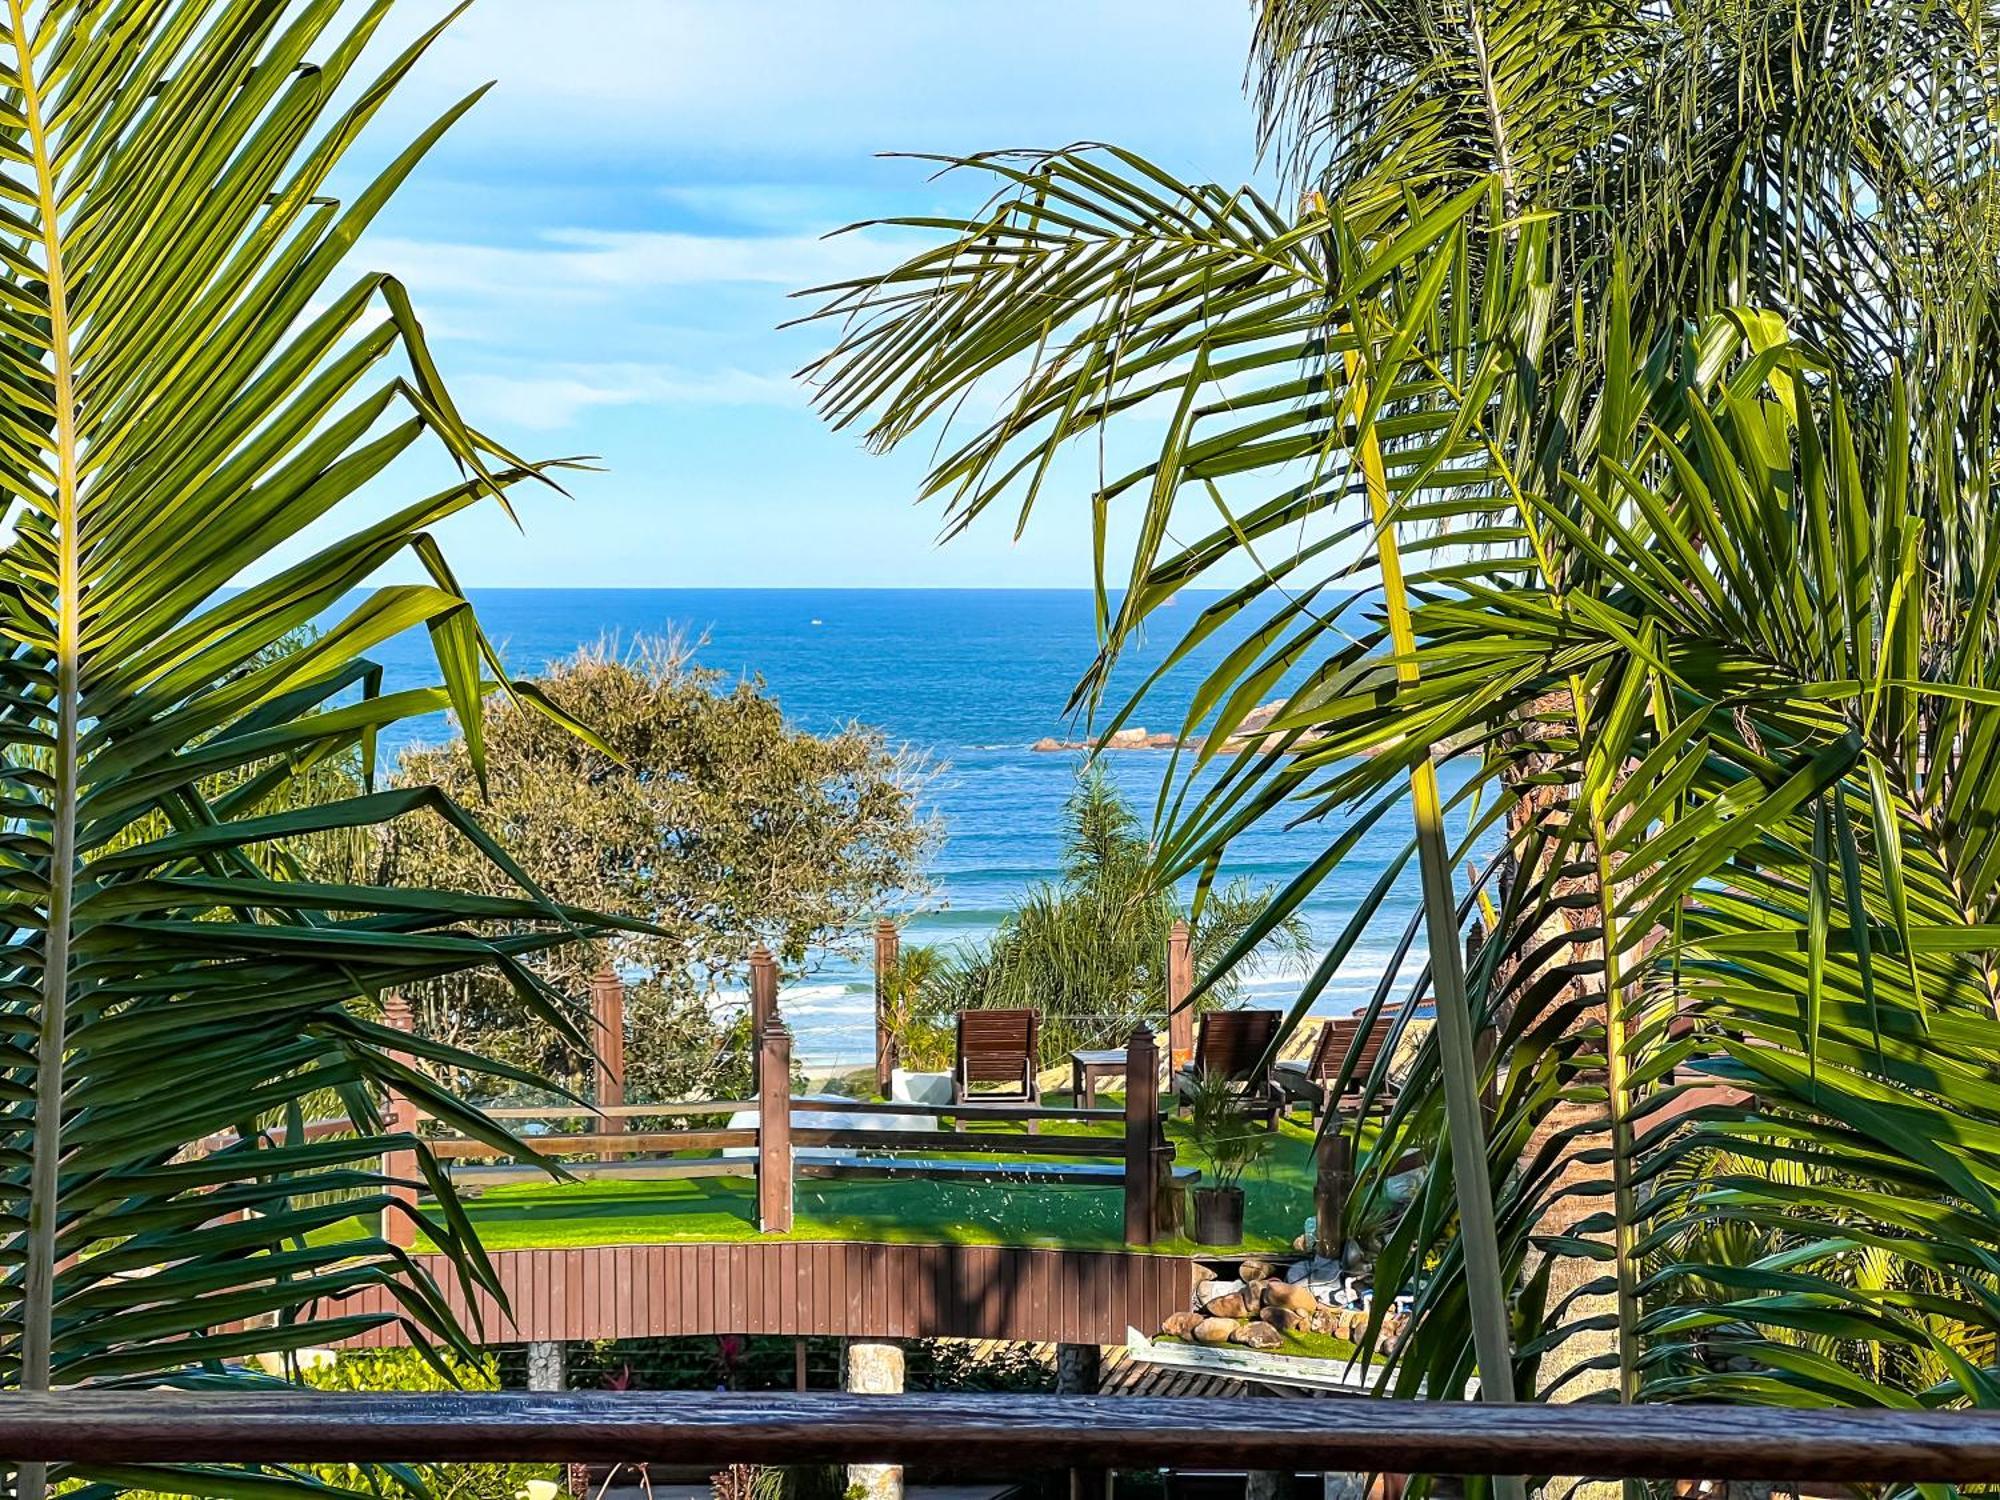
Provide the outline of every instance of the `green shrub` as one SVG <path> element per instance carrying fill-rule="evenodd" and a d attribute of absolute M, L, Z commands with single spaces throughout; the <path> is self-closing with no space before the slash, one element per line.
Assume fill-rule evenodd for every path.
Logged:
<path fill-rule="evenodd" d="M 343 1351 L 331 1363 L 300 1371 L 301 1382 L 315 1390 L 352 1392 L 387 1392 L 490 1391 L 500 1389 L 498 1363 L 490 1353 L 474 1363 L 448 1358 L 444 1360 L 456 1381 L 447 1381 L 417 1351 L 406 1349 Z M 561 1482 L 563 1475 L 559 1464 L 490 1464 L 424 1465 L 419 1474 L 431 1500 L 517 1500 L 535 1480 Z M 324 1481 L 344 1488 L 398 1495 L 410 1492 L 385 1471 L 348 1464 L 312 1465 L 311 1472 Z"/>

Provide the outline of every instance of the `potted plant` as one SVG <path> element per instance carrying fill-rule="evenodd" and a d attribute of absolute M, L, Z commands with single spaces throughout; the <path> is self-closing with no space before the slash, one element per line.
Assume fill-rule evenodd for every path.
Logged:
<path fill-rule="evenodd" d="M 1242 1110 L 1239 1089 L 1226 1077 L 1206 1074 L 1193 1082 L 1187 1095 L 1187 1127 L 1194 1149 L 1207 1165 L 1205 1184 L 1193 1190 L 1194 1214 L 1193 1238 L 1197 1243 L 1220 1246 L 1241 1244 L 1243 1236 L 1244 1194 L 1239 1184 L 1245 1171 L 1266 1156 L 1277 1142 L 1275 1133 L 1261 1127 Z"/>

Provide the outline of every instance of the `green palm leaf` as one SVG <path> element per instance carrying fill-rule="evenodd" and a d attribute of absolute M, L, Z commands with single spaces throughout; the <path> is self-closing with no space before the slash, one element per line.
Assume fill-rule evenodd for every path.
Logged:
<path fill-rule="evenodd" d="M 13 534 L 0 556 L 0 768 L 7 820 L 0 847 L 8 898 L 0 940 L 0 1228 L 10 1269 L 0 1288 L 0 1378 L 21 1387 L 217 1378 L 226 1359 L 330 1336 L 293 1316 L 390 1277 L 406 1319 L 427 1336 L 463 1343 L 436 1289 L 379 1233 L 329 1243 L 327 1232 L 390 1208 L 383 1149 L 412 1149 L 440 1207 L 426 1227 L 471 1281 L 493 1277 L 422 1141 L 384 1133 L 377 1102 L 392 1083 L 457 1124 L 504 1144 L 507 1136 L 390 1055 L 426 1049 L 363 1019 L 382 988 L 487 963 L 503 967 L 551 1024 L 570 1027 L 569 1011 L 522 960 L 602 921 L 546 902 L 461 808 L 426 790 L 303 801 L 292 793 L 331 760 L 371 754 L 384 724 L 449 705 L 476 744 L 481 699 L 498 664 L 427 529 L 543 474 L 467 426 L 443 385 L 403 287 L 380 275 L 334 280 L 361 233 L 470 99 L 450 110 L 345 204 L 324 192 L 344 152 L 438 33 L 430 30 L 357 89 L 349 77 L 389 7 L 324 0 L 8 0 L 0 22 L 0 484 Z M 519 901 L 288 880 L 286 847 L 319 831 L 368 828 L 399 816 L 443 816 L 520 882 Z M 465 477 L 233 592 L 230 583 L 360 493 L 421 442 L 442 445 Z M 419 624 L 432 632 L 443 688 L 379 697 L 368 650 Z M 343 1100 L 359 1134 L 318 1144 L 261 1128 L 323 1089 Z M 406 550 L 433 581 L 348 595 Z M 293 649 L 296 632 L 331 609 L 337 622 Z"/>

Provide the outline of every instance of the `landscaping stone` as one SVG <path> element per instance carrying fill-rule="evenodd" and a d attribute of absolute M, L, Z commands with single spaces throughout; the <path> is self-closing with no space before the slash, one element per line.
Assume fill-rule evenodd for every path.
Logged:
<path fill-rule="evenodd" d="M 1238 1320 L 1253 1316 L 1258 1307 L 1253 1295 L 1245 1291 L 1217 1297 L 1204 1302 L 1202 1310 L 1211 1317 Z"/>
<path fill-rule="evenodd" d="M 1309 1315 L 1322 1300 L 1316 1296 L 1310 1285 L 1272 1280 L 1264 1284 L 1265 1289 L 1263 1300 L 1266 1306 Z"/>
<path fill-rule="evenodd" d="M 1263 1321 L 1254 1321 L 1238 1326 L 1231 1336 L 1231 1342 L 1249 1348 L 1269 1351 L 1283 1348 L 1284 1343 L 1283 1337 L 1278 1329 Z"/>
<path fill-rule="evenodd" d="M 1229 1343 L 1239 1324 L 1229 1317 L 1208 1317 L 1200 1319 L 1191 1332 L 1196 1341 L 1203 1344 L 1218 1345 Z"/>
<path fill-rule="evenodd" d="M 1278 1267 L 1271 1261 L 1260 1259 L 1247 1259 L 1240 1264 L 1238 1273 L 1241 1280 L 1246 1283 L 1264 1280 L 1278 1274 Z"/>
<path fill-rule="evenodd" d="M 1186 1338 L 1192 1335 L 1196 1326 L 1202 1321 L 1201 1314 L 1190 1311 L 1172 1313 L 1165 1319 L 1161 1330 L 1163 1335 L 1178 1338 Z"/>
<path fill-rule="evenodd" d="M 1239 1279 L 1233 1280 L 1211 1279 L 1197 1282 L 1194 1293 L 1196 1305 L 1204 1307 L 1214 1299 L 1230 1295 L 1243 1293 L 1246 1288 L 1245 1282 Z"/>
<path fill-rule="evenodd" d="M 1298 1312 L 1279 1307 L 1266 1307 L 1260 1314 L 1260 1320 L 1283 1333 L 1299 1333 L 1312 1331 L 1313 1314 Z"/>

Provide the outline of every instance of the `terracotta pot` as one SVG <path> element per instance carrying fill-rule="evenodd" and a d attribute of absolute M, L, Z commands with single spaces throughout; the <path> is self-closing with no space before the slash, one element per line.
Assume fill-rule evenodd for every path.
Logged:
<path fill-rule="evenodd" d="M 1228 1246 L 1241 1244 L 1243 1236 L 1244 1194 L 1238 1187 L 1206 1187 L 1193 1189 L 1192 1195 L 1194 1206 L 1194 1241 L 1207 1245 Z"/>

